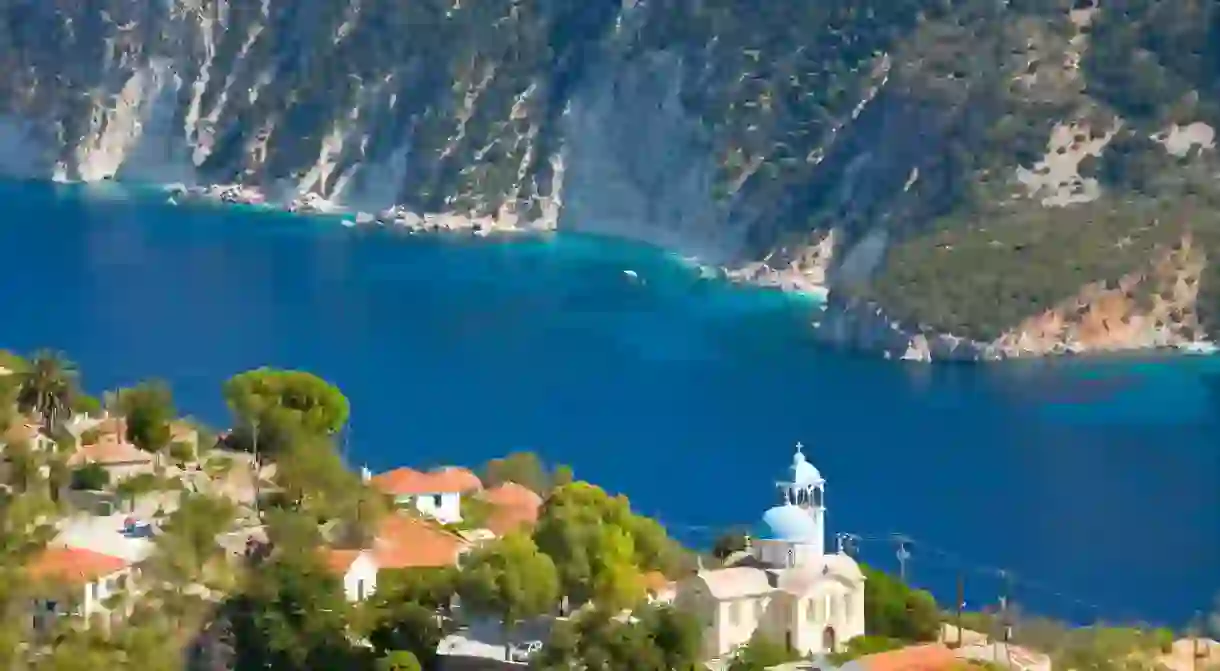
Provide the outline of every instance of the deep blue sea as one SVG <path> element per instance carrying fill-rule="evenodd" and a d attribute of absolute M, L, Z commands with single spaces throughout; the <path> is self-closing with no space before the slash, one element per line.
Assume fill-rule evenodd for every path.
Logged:
<path fill-rule="evenodd" d="M 1014 574 L 1014 599 L 1026 608 L 1076 620 L 1139 620 L 1180 625 L 1220 590 L 1220 418 L 1201 381 L 1220 372 L 1220 360 L 1202 357 L 1081 363 L 1066 361 L 953 366 L 909 364 L 827 351 L 808 336 L 813 304 L 783 294 L 707 281 L 667 253 L 618 241 L 571 235 L 502 241 L 415 237 L 338 226 L 336 220 L 215 207 L 174 207 L 160 197 L 115 184 L 81 187 L 0 182 L 3 315 L 0 346 L 22 351 L 47 346 L 63 350 L 84 368 L 86 387 L 95 392 L 157 376 L 172 382 L 180 408 L 222 427 L 227 420 L 218 388 L 233 373 L 262 365 L 309 369 L 337 383 L 354 403 L 349 456 L 377 470 L 397 465 L 477 464 L 512 450 L 531 449 L 630 499 L 689 543 L 710 544 L 715 529 L 753 524 L 776 499 L 773 482 L 783 476 L 798 439 L 826 478 L 831 530 L 861 534 L 864 560 L 894 569 L 893 532 L 914 538 L 909 575 L 951 604 L 956 571 L 965 571 L 968 609 L 995 602 L 1000 567 Z"/>

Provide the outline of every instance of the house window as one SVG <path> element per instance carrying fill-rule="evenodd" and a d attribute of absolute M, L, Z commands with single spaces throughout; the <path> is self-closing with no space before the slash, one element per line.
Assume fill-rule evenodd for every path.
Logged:
<path fill-rule="evenodd" d="M 90 595 L 93 600 L 97 600 L 99 597 L 99 590 L 100 586 L 98 582 L 91 582 L 90 585 Z"/>
<path fill-rule="evenodd" d="M 365 596 L 365 582 L 363 579 L 359 579 L 357 583 L 357 600 L 364 600 Z"/>
<path fill-rule="evenodd" d="M 433 504 L 435 508 L 440 509 L 442 506 L 443 497 L 441 494 L 433 495 Z"/>

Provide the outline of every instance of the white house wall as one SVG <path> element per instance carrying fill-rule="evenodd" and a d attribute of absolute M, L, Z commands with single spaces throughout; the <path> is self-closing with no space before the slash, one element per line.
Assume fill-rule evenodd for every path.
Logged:
<path fill-rule="evenodd" d="M 396 504 L 401 506 L 410 505 L 422 514 L 432 517 L 442 523 L 453 524 L 461 521 L 460 493 L 441 493 L 439 494 L 423 494 L 402 496 L 396 497 Z"/>

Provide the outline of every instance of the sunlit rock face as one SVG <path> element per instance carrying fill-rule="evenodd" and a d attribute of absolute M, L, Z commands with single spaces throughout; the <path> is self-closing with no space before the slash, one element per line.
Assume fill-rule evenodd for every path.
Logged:
<path fill-rule="evenodd" d="M 119 180 L 253 186 L 273 202 L 314 196 L 368 212 L 402 206 L 415 211 L 552 219 L 558 226 L 637 238 L 718 263 L 758 259 L 783 242 L 825 227 L 827 217 L 907 178 L 920 146 L 883 111 L 867 111 L 885 100 L 894 49 L 910 38 L 919 9 L 939 2 L 881 3 L 833 2 L 816 12 L 735 0 L 667 0 L 644 3 L 606 0 L 426 0 L 404 3 L 387 0 L 206 0 L 43 2 L 4 0 L 0 45 L 5 71 L 0 78 L 0 172 L 68 181 Z M 905 141 L 874 146 L 878 135 Z"/>
<path fill-rule="evenodd" d="M 340 206 L 456 230 L 528 226 L 577 230 L 634 238 L 782 285 L 820 284 L 857 293 L 934 332 L 978 322 L 966 307 L 925 304 L 946 282 L 925 272 L 934 234 L 949 229 L 989 237 L 981 222 L 1078 218 L 1073 207 L 1117 212 L 1129 198 L 1171 200 L 1179 192 L 1220 202 L 1214 137 L 1220 114 L 1208 26 L 1220 21 L 1215 2 L 1181 0 L 1183 12 L 1155 12 L 1158 0 L 825 0 L 818 3 L 697 0 L 0 0 L 0 174 L 73 181 L 121 180 L 168 183 L 319 212 Z M 1088 282 L 1114 281 L 1157 258 L 1136 239 L 1129 263 L 1090 266 L 1029 302 L 1020 289 L 995 298 L 1011 308 L 989 323 L 990 338 L 1076 294 Z M 1199 230 L 1193 247 L 1209 259 L 1220 238 Z M 953 282 L 970 283 L 970 265 L 955 262 Z M 909 289 L 876 280 L 912 277 Z M 1205 269 L 1201 297 L 1215 283 Z"/>

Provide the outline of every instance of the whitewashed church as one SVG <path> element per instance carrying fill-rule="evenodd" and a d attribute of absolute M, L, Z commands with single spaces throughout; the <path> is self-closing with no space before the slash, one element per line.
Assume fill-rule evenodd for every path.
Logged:
<path fill-rule="evenodd" d="M 677 585 L 676 604 L 704 616 L 704 657 L 710 659 L 725 658 L 757 632 L 778 643 L 786 643 L 804 655 L 834 651 L 849 639 L 864 634 L 864 578 L 856 562 L 845 553 L 825 553 L 825 483 L 818 470 L 807 461 L 798 442 L 789 481 L 777 483 L 782 502 L 765 513 L 756 537 L 747 540 L 747 550 L 729 559 L 727 568 L 700 571 Z"/>

